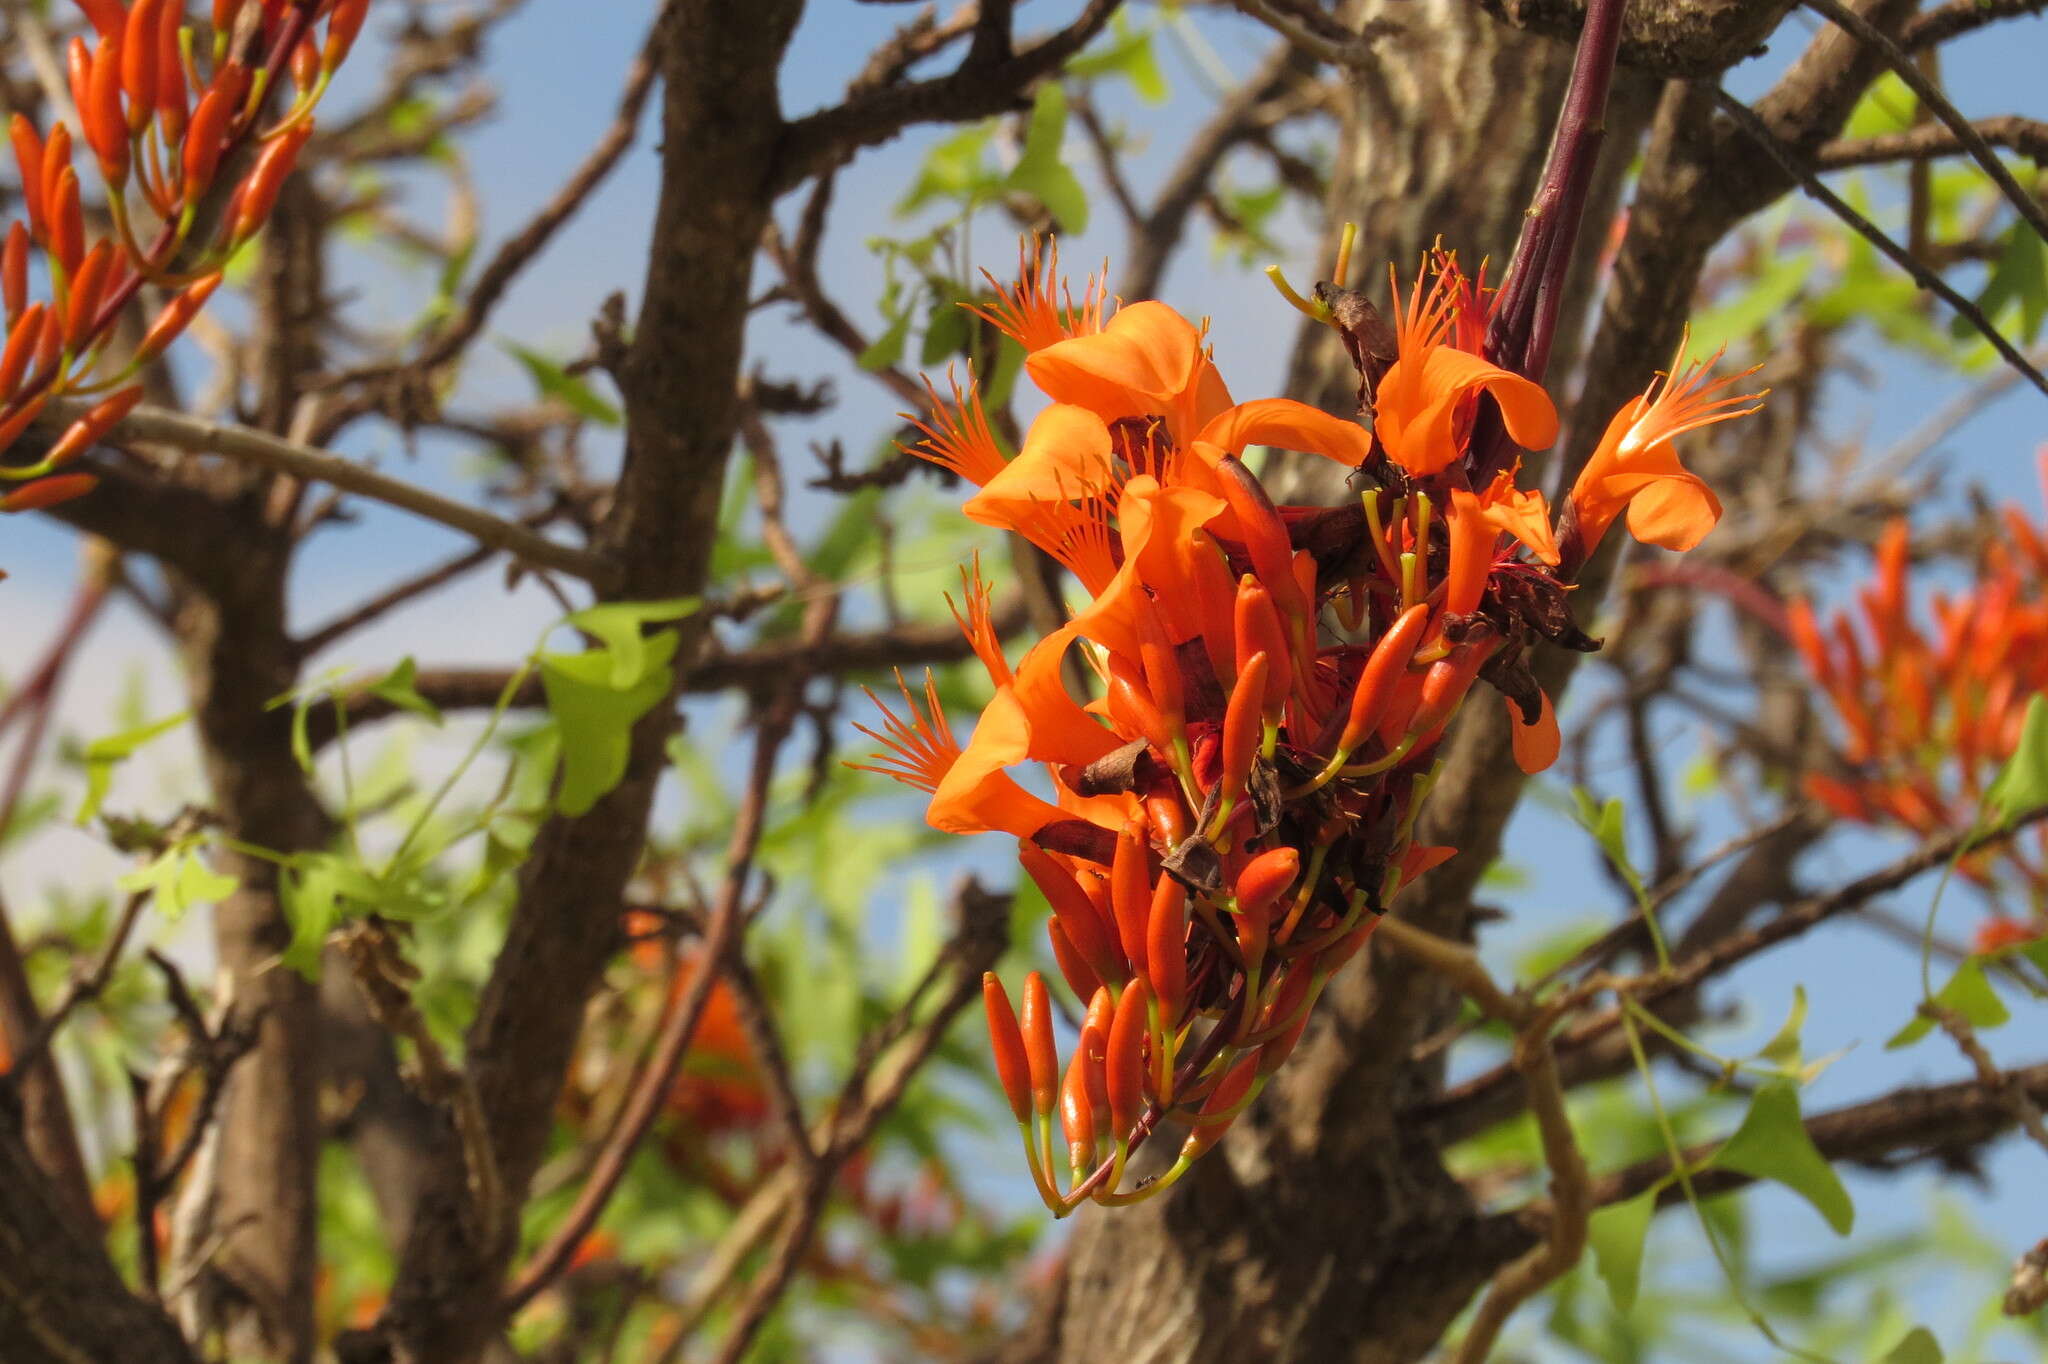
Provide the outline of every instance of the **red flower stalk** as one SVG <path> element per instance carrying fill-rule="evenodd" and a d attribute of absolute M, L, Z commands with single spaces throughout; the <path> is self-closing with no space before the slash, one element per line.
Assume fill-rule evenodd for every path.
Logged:
<path fill-rule="evenodd" d="M 1062 1215 L 1087 1198 L 1118 1204 L 1155 1194 L 1214 1142 L 1298 1042 L 1323 983 L 1361 947 L 1390 896 L 1454 851 L 1414 845 L 1411 835 L 1438 741 L 1482 674 L 1509 697 L 1518 757 L 1532 771 L 1556 755 L 1555 719 L 1523 658 L 1537 640 L 1595 648 L 1570 622 L 1562 545 L 1581 558 L 1638 492 L 1629 526 L 1664 543 L 1705 534 L 1716 509 L 1669 450 L 1675 434 L 1738 413 L 1691 367 L 1626 410 L 1558 528 L 1540 493 L 1515 488 L 1513 467 L 1474 486 L 1474 420 L 1490 402 L 1509 438 L 1539 449 L 1558 427 L 1548 395 L 1484 354 L 1488 295 L 1441 252 L 1398 310 L 1398 354 L 1356 345 L 1375 430 L 1283 398 L 1233 403 L 1197 327 L 1160 303 L 1130 303 L 1106 318 L 1093 283 L 1076 308 L 1039 252 L 981 314 L 1026 350 L 1025 370 L 1050 399 L 1012 460 L 998 447 L 973 387 L 938 400 L 916 452 L 978 486 L 967 515 L 1023 537 L 1075 574 L 1086 604 L 1013 664 L 971 604 L 987 592 L 974 574 L 962 625 L 996 692 L 963 748 L 936 714 L 884 724 L 876 767 L 931 792 L 928 820 L 948 832 L 1004 831 L 1019 839 L 1020 862 L 1050 902 L 1052 951 L 1070 988 L 1093 1003 L 1060 1100 L 1075 1183 L 1062 1192 L 1049 1170 L 1050 1122 L 1025 1140 L 1049 1206 Z M 1331 458 L 1373 486 L 1349 508 L 1277 507 L 1239 456 L 1255 443 Z M 1172 1172 L 1138 1188 L 1121 1188 L 1129 1149 L 1167 1120 L 1196 1126 Z M 1063 680 L 1078 645 L 1103 686 L 1085 706 Z M 1035 795 L 1007 774 L 1021 763 L 1041 766 L 1048 783 Z M 1011 1044 L 997 1017 L 998 1061 Z"/>

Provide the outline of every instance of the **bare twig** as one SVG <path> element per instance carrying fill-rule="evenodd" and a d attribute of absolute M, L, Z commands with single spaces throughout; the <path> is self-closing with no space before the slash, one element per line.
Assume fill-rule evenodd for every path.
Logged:
<path fill-rule="evenodd" d="M 1898 132 L 1860 138 L 1841 138 L 1823 144 L 1814 155 L 1816 169 L 1832 169 L 1897 161 L 1916 161 L 1961 154 L 1969 149 L 1953 129 L 1934 123 L 1926 123 Z M 1971 125 L 1986 144 L 2010 148 L 2042 165 L 2048 165 L 2048 123 L 2010 115 L 1977 120 Z"/>
<path fill-rule="evenodd" d="M 1986 25 L 2007 19 L 2042 12 L 2045 0 L 1947 0 L 1905 21 L 1902 29 L 1901 44 L 1908 52 L 1917 52 L 1944 42 L 1950 38 Z"/>
<path fill-rule="evenodd" d="M 1941 122 L 1987 174 L 2017 213 L 2043 238 L 2048 240 L 2048 212 L 2031 192 L 2021 186 L 1994 152 L 1982 132 L 1960 113 L 1915 61 L 1875 25 L 1837 0 L 1804 0 L 1807 5 L 1882 55 L 1896 76 L 1919 97 L 1922 106 Z"/>
<path fill-rule="evenodd" d="M 1402 30 L 1399 23 L 1381 18 L 1373 19 L 1355 32 L 1320 10 L 1284 0 L 1232 0 L 1237 9 L 1270 28 L 1297 49 L 1325 63 L 1340 67 L 1360 67 L 1377 61 L 1376 49 L 1382 40 Z"/>
<path fill-rule="evenodd" d="M 1978 1038 L 1970 1022 L 1955 1010 L 1931 1001 L 1923 1001 L 1918 1010 L 1921 1015 L 1938 1023 L 1971 1063 L 1982 1085 L 1997 1095 L 2007 1107 L 2018 1126 L 2044 1151 L 2048 1151 L 2048 1124 L 2044 1124 L 2042 1111 L 2013 1076 L 2000 1069 Z"/>
<path fill-rule="evenodd" d="M 113 430 L 134 440 L 158 442 L 197 453 L 208 453 L 336 487 L 407 511 L 460 532 L 537 567 L 557 570 L 603 589 L 617 582 L 617 567 L 601 555 L 555 542 L 517 524 L 376 472 L 357 462 L 246 427 L 201 420 L 145 404 L 138 407 Z M 53 401 L 45 419 L 59 426 L 84 415 L 92 403 L 84 401 Z"/>
<path fill-rule="evenodd" d="M 151 889 L 130 892 L 113 930 L 91 968 L 73 978 L 42 1020 L 37 1030 L 16 1050 L 12 1065 L 27 1068 L 38 1062 L 57 1033 L 77 1007 L 99 997 L 111 980 L 117 962 L 152 895 Z"/>
<path fill-rule="evenodd" d="M 1936 294 L 1984 336 L 2003 359 L 2044 393 L 2048 393 L 2048 378 L 2008 341 L 1978 307 L 1833 192 L 1787 148 L 1781 144 L 1757 114 L 1725 90 L 1715 90 L 1714 99 L 1765 152 L 1812 197 L 1874 245 L 1922 287 Z"/>

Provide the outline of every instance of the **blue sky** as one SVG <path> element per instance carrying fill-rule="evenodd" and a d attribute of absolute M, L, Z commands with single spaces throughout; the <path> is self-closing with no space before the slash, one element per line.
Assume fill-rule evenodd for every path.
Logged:
<path fill-rule="evenodd" d="M 489 61 L 501 98 L 497 115 L 463 140 L 484 204 L 487 250 L 547 198 L 612 118 L 618 76 L 641 40 L 646 5 L 531 0 L 494 40 Z M 1809 1109 L 1849 1102 L 1905 1080 L 1955 1078 L 1962 1063 L 1937 1042 L 1901 1056 L 1881 1049 L 1917 997 L 1917 966 L 1908 950 L 1865 928 L 1826 928 L 1824 945 L 1765 957 L 1742 976 L 1743 1021 L 1712 1040 L 1727 1046 L 1768 1035 L 1800 982 L 1813 999 L 1807 1053 L 1853 1048 L 1806 1096 Z M 643 136 L 618 172 L 504 300 L 490 332 L 562 356 L 581 348 L 599 302 L 614 289 L 636 296 L 656 191 L 653 139 Z M 379 668 L 410 652 L 424 664 L 501 661 L 520 652 L 558 612 L 538 591 L 507 594 L 489 572 L 421 609 L 386 621 L 320 664 Z M 1161 294 L 1186 313 L 1211 315 L 1218 362 L 1240 397 L 1276 391 L 1294 325 L 1260 277 L 1221 262 L 1198 242 L 1180 253 Z M 1533 802 L 1515 822 L 1506 853 L 1523 883 L 1494 897 L 1516 916 L 1487 946 L 1501 960 L 1557 924 L 1619 912 L 1589 840 Z M 408 570 L 459 550 L 454 537 L 400 514 L 362 506 L 360 523 L 310 546 L 293 590 L 294 612 L 310 623 Z M 880 278 L 865 239 L 902 230 L 886 211 L 934 137 L 920 132 L 864 154 L 845 175 L 821 270 L 830 290 L 869 327 Z M 793 466 L 808 441 L 840 436 L 856 455 L 889 429 L 897 403 L 804 330 L 769 308 L 751 335 L 752 353 L 775 376 L 834 375 L 840 403 L 828 416 L 783 431 Z M 1205 15 L 1195 29 L 1205 57 L 1170 39 L 1159 44 L 1174 100 L 1159 110 L 1121 98 L 1110 112 L 1133 121 L 1149 142 L 1132 163 L 1141 188 L 1159 176 L 1190 108 L 1202 102 L 1200 62 L 1246 70 L 1266 44 L 1261 30 L 1234 14 Z M 1891 354 L 1872 353 L 1866 374 L 1829 392 L 1824 418 L 1827 436 L 1881 448 L 1965 386 Z M 794 114 L 833 100 L 863 56 L 909 9 L 819 0 L 799 30 L 785 70 L 784 106 Z M 2024 389 L 1985 409 L 1940 448 L 1945 469 L 2035 507 L 2032 451 L 2048 434 L 2048 404 Z M 2037 106 L 2039 55 L 2048 48 L 2048 19 L 2014 21 L 1957 45 L 1947 57 L 1950 87 L 1966 113 L 1991 114 Z M 105 732 L 114 698 L 138 666 L 147 677 L 154 714 L 176 707 L 177 688 L 150 626 L 126 611 L 97 631 L 65 714 L 84 733 Z M 74 556 L 66 536 L 42 522 L 10 518 L 0 530 L 0 554 L 12 576 L 0 601 L 11 639 L 41 639 L 60 611 Z M 357 251 L 339 266 L 356 322 L 398 324 L 419 312 L 431 280 Z M 463 492 L 474 453 L 431 439 L 410 455 L 387 433 L 364 430 L 343 449 L 443 491 Z M 48 876 L 99 876 L 110 867 L 76 835 L 52 834 L 0 872 L 16 904 Z M 1754 1206 L 1777 1255 L 1793 1263 L 1834 1249 L 1815 1215 L 1788 1197 L 1766 1192 Z M 1924 1217 L 1929 1178 L 1851 1179 L 1866 1219 L 1858 1235 Z M 525 379 L 487 343 L 459 389 L 457 403 L 525 396 Z M 1976 1212 L 2015 1251 L 2042 1235 L 2037 1206 L 1963 1193 Z M 1817 882 L 1854 873 L 1896 849 L 1875 839 L 1840 839 L 1804 867 Z M 1095 225 L 1063 250 L 1075 267 L 1121 249 L 1121 224 L 1100 196 Z M 2009 1189 L 2042 1187 L 2040 1151 L 2006 1143 L 1991 1168 Z M 1733 75 L 1737 93 L 1754 94 L 1814 23 L 1795 15 L 1778 50 Z M 189 759 L 167 749 L 160 768 L 123 775 L 137 798 L 174 781 Z M 1312 246 L 1298 219 L 1281 227 L 1293 278 L 1314 277 Z M 408 185 L 408 207 L 431 225 L 444 209 L 436 186 L 420 179 Z M 980 262 L 1003 274 L 1014 254 L 999 229 L 977 235 Z M 2042 1035 L 2037 1011 L 1993 1039 L 2014 1059 L 2031 1059 L 2020 1034 Z M 819 495 L 801 493 L 798 525 L 815 524 L 827 509 Z M 1024 9 L 1034 23 L 1049 23 L 1077 7 L 1070 1 Z M 373 47 L 354 63 L 353 90 L 374 76 Z M 1683 754 L 1697 736 L 1676 724 L 1662 738 Z M 1698 813 L 1709 843 L 1727 813 L 1707 807 Z M 1906 911 L 1925 908 L 1924 882 L 1895 900 Z M 1945 923 L 1966 925 L 1970 914 L 1958 896 Z M 967 855 L 1005 877 L 1000 855 Z M 353 91 L 347 80 L 332 98 L 345 105 Z"/>

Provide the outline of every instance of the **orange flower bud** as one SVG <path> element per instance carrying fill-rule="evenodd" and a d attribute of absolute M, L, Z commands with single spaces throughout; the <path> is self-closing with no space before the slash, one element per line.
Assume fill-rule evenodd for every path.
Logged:
<path fill-rule="evenodd" d="M 1169 739 L 1178 740 L 1185 734 L 1185 708 L 1184 691 L 1179 663 L 1174 648 L 1153 610 L 1140 610 L 1138 621 L 1141 639 L 1140 660 L 1148 691 L 1156 703 Z M 1170 756 L 1174 750 L 1170 747 L 1163 751 Z"/>
<path fill-rule="evenodd" d="M 137 361 L 144 363 L 155 358 L 181 333 L 222 282 L 222 273 L 214 272 L 190 285 L 165 306 L 146 333 L 137 353 Z"/>
<path fill-rule="evenodd" d="M 1188 810 L 1177 790 L 1167 789 L 1147 794 L 1142 801 L 1149 824 L 1158 832 L 1160 844 L 1170 850 L 1179 846 L 1190 834 Z"/>
<path fill-rule="evenodd" d="M 65 346 L 77 352 L 92 328 L 111 273 L 114 253 L 111 243 L 103 241 L 94 246 L 71 281 L 69 305 L 65 331 Z"/>
<path fill-rule="evenodd" d="M 301 92 L 310 90 L 316 82 L 320 71 L 320 55 L 309 34 L 300 40 L 290 57 L 289 70 L 292 81 Z"/>
<path fill-rule="evenodd" d="M 1117 838 L 1110 879 L 1110 900 L 1121 946 L 1133 973 L 1143 975 L 1146 970 L 1145 946 L 1152 891 L 1147 833 L 1143 820 L 1133 819 L 1125 824 Z"/>
<path fill-rule="evenodd" d="M 1101 985 L 1099 978 L 1077 951 L 1057 918 L 1047 920 L 1047 933 L 1056 963 L 1076 999 L 1089 998 Z"/>
<path fill-rule="evenodd" d="M 127 12 L 120 0 L 77 0 L 79 8 L 84 11 L 98 36 L 103 40 L 122 32 L 127 22 Z"/>
<path fill-rule="evenodd" d="M 1032 1097 L 1025 1048 L 1018 1022 L 1007 995 L 995 973 L 984 972 L 983 983 L 984 1001 L 990 1035 L 992 1052 L 999 1080 L 1016 1119 L 1020 1122 L 1027 1121 L 1031 1113 Z"/>
<path fill-rule="evenodd" d="M 1222 755 L 1219 782 L 1223 800 L 1230 801 L 1243 789 L 1251 771 L 1263 732 L 1263 702 L 1269 670 L 1269 655 L 1260 652 L 1252 655 L 1240 666 L 1238 680 L 1228 703 L 1222 733 Z"/>
<path fill-rule="evenodd" d="M 337 0 L 330 19 L 321 59 L 323 69 L 331 71 L 338 67 L 346 57 L 362 28 L 367 12 L 368 0 Z"/>
<path fill-rule="evenodd" d="M 138 405 L 145 392 L 139 383 L 119 391 L 103 400 L 82 417 L 72 423 L 44 458 L 50 466 L 61 465 L 75 458 L 99 440 Z"/>
<path fill-rule="evenodd" d="M 86 132 L 91 138 L 90 116 L 87 110 L 91 104 L 92 78 L 95 66 L 92 50 L 83 37 L 75 35 L 68 42 L 65 52 L 65 68 L 67 81 L 73 104 L 87 122 Z M 117 58 L 113 63 L 114 70 L 118 71 L 119 62 Z"/>
<path fill-rule="evenodd" d="M 1292 676 L 1287 637 L 1271 594 L 1256 577 L 1247 574 L 1239 582 L 1234 605 L 1234 619 L 1237 671 L 1241 675 L 1252 655 L 1263 652 L 1269 662 L 1261 708 L 1267 720 L 1277 721 L 1291 686 Z"/>
<path fill-rule="evenodd" d="M 1235 598 L 1237 590 L 1221 548 L 1206 531 L 1196 531 L 1191 538 L 1187 559 L 1195 597 L 1195 608 L 1201 621 L 1202 641 L 1220 687 L 1226 690 L 1234 682 L 1237 658 L 1234 627 Z"/>
<path fill-rule="evenodd" d="M 84 251 L 84 227 L 78 175 L 68 164 L 62 169 L 50 204 L 52 237 L 50 250 L 68 274 L 75 274 L 82 262 Z"/>
<path fill-rule="evenodd" d="M 27 228 L 17 219 L 10 224 L 4 248 L 0 253 L 0 297 L 4 297 L 6 316 L 10 323 L 21 315 L 27 301 L 27 268 L 30 243 Z"/>
<path fill-rule="evenodd" d="M 1429 607 L 1420 604 L 1405 611 L 1383 635 L 1360 674 L 1351 699 L 1347 720 L 1337 746 L 1340 751 L 1349 753 L 1373 733 L 1394 698 L 1396 685 L 1407 669 L 1428 624 Z"/>
<path fill-rule="evenodd" d="M 1292 571 L 1293 547 L 1285 526 L 1272 501 L 1256 477 L 1236 456 L 1226 456 L 1215 464 L 1218 489 L 1228 503 L 1258 577 L 1274 595 L 1283 613 L 1305 620 L 1310 616 Z"/>
<path fill-rule="evenodd" d="M 33 386 L 47 382 L 61 357 L 64 329 L 62 316 L 53 305 L 44 314 L 28 382 Z"/>
<path fill-rule="evenodd" d="M 1087 1072 L 1091 1066 L 1100 1072 L 1102 1039 L 1098 1033 L 1084 1031 L 1076 1050 L 1069 1062 L 1061 1088 L 1060 1103 L 1062 1130 L 1068 1145 L 1070 1163 L 1077 1172 L 1092 1166 L 1098 1158 L 1095 1109 L 1090 1100 L 1090 1078 Z"/>
<path fill-rule="evenodd" d="M 1142 980 L 1133 980 L 1120 995 L 1109 1033 L 1105 1059 L 1106 1082 L 1113 1140 L 1126 1142 L 1145 1111 L 1143 1049 L 1148 1030 L 1147 1006 L 1148 993 Z"/>
<path fill-rule="evenodd" d="M 1112 723 L 1122 732 L 1142 737 L 1165 760 L 1173 754 L 1172 737 L 1164 717 L 1146 686 L 1141 671 L 1120 654 L 1110 654 L 1108 664 L 1107 703 Z"/>
<path fill-rule="evenodd" d="M 17 113 L 10 118 L 10 137 L 19 170 L 21 189 L 32 235 L 39 239 L 46 237 L 44 154 L 44 145 L 31 122 L 23 114 Z"/>
<path fill-rule="evenodd" d="M 0 512 L 22 512 L 47 508 L 86 494 L 98 484 L 95 476 L 84 474 L 71 474 L 39 479 L 5 496 L 0 498 Z"/>
<path fill-rule="evenodd" d="M 213 0 L 211 16 L 211 25 L 216 34 L 225 34 L 230 32 L 234 22 L 246 0 Z"/>
<path fill-rule="evenodd" d="M 62 172 L 70 166 L 73 139 L 69 127 L 60 121 L 52 129 L 43 149 L 41 196 L 47 227 L 53 226 L 58 212 L 57 193 Z"/>
<path fill-rule="evenodd" d="M 86 138 L 100 164 L 104 176 L 111 187 L 118 188 L 126 182 L 130 163 L 129 122 L 121 103 L 123 74 L 122 39 L 105 42 L 91 63 L 85 91 L 77 102 Z M 74 44 L 74 51 L 82 51 L 82 44 Z"/>
<path fill-rule="evenodd" d="M 1032 1103 L 1037 1113 L 1044 1115 L 1051 1113 L 1057 1100 L 1060 1078 L 1052 1021 L 1052 1012 L 1046 985 L 1041 975 L 1034 970 L 1026 976 L 1020 1023 L 1030 1079 Z"/>
<path fill-rule="evenodd" d="M 1104 924 L 1070 873 L 1041 849 L 1027 841 L 1019 841 L 1019 862 L 1046 898 L 1064 934 L 1096 977 L 1106 984 L 1117 984 L 1127 977 L 1116 947 L 1110 940 Z"/>
<path fill-rule="evenodd" d="M 180 145 L 187 123 L 187 93 L 184 66 L 179 39 L 184 17 L 184 0 L 169 0 L 160 7 L 157 29 L 156 107 L 169 145 Z"/>
<path fill-rule="evenodd" d="M 1435 742 L 1474 681 L 1480 668 L 1493 651 L 1492 640 L 1482 640 L 1460 645 L 1447 657 L 1433 664 L 1424 676 L 1417 710 L 1409 726 L 1417 734 L 1416 751 L 1425 749 Z"/>
<path fill-rule="evenodd" d="M 4 452 L 39 415 L 49 398 L 48 391 L 36 395 L 0 422 L 0 452 Z"/>
<path fill-rule="evenodd" d="M 1237 878 L 1233 888 L 1241 915 L 1266 918 L 1272 906 L 1293 884 L 1299 875 L 1300 855 L 1293 847 L 1279 847 L 1261 853 L 1250 861 Z"/>
<path fill-rule="evenodd" d="M 38 302 L 27 307 L 11 328 L 4 351 L 0 351 L 0 403 L 10 399 L 17 390 L 44 331 L 45 304 Z"/>
<path fill-rule="evenodd" d="M 240 95 L 218 85 L 201 96 L 183 143 L 184 194 L 188 203 L 197 198 L 211 183 L 224 149 L 228 125 L 236 110 Z"/>
<path fill-rule="evenodd" d="M 147 126 L 156 105 L 160 12 L 165 0 L 134 0 L 120 46 L 123 90 L 127 93 L 129 128 L 136 133 Z"/>
<path fill-rule="evenodd" d="M 298 153 L 313 131 L 313 122 L 310 117 L 264 146 L 255 165 L 241 185 L 231 219 L 231 240 L 238 243 L 254 235 L 269 217 L 285 179 L 293 169 Z"/>
<path fill-rule="evenodd" d="M 1163 1026 L 1170 1031 L 1178 1026 L 1187 1002 L 1186 943 L 1187 925 L 1186 890 L 1173 876 L 1162 875 L 1151 896 L 1146 933 L 1145 957 L 1148 981 L 1155 997 L 1159 1000 Z"/>
<path fill-rule="evenodd" d="M 1227 1112 L 1244 1099 L 1259 1071 L 1259 1054 L 1251 1053 L 1238 1060 L 1224 1076 L 1202 1105 L 1201 1112 L 1205 1117 Z M 1190 1161 L 1198 1159 L 1216 1144 L 1229 1129 L 1232 1120 L 1220 1119 L 1215 1121 L 1198 1123 L 1183 1143 L 1181 1158 Z"/>
<path fill-rule="evenodd" d="M 1259 1050 L 1257 1070 L 1261 1076 L 1269 1075 L 1278 1070 L 1296 1047 L 1312 1015 L 1310 1011 L 1304 1010 L 1298 1018 L 1278 1036 L 1264 1044 Z"/>
<path fill-rule="evenodd" d="M 1089 1058 L 1082 1073 L 1098 1139 L 1105 1144 L 1115 1139 L 1108 1095 L 1106 1061 L 1110 1035 L 1115 1016 L 1116 1004 L 1107 988 L 1102 988 L 1092 997 L 1083 1022 L 1080 1051 Z"/>

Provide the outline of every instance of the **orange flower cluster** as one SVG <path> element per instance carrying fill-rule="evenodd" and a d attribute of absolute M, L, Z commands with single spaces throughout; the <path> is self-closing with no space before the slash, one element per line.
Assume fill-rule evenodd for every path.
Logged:
<path fill-rule="evenodd" d="M 1860 612 L 1836 611 L 1824 627 L 1809 601 L 1795 601 L 1788 610 L 1789 631 L 1812 676 L 1842 722 L 1838 773 L 1807 775 L 1807 793 L 1843 818 L 1876 826 L 1900 826 L 1924 838 L 1970 828 L 1988 787 L 2018 746 L 2029 699 L 2048 690 L 2048 527 L 2036 525 L 2014 504 L 1999 509 L 2005 539 L 1987 544 L 1968 590 L 1960 596 L 1930 593 L 1931 632 L 1914 623 L 1908 595 L 1909 529 L 1902 518 L 1888 525 L 1878 544 L 1875 580 L 1858 593 Z M 1982 886 L 2014 885 L 2030 907 L 2026 918 L 1992 917 L 1979 928 L 1976 945 L 1981 952 L 2033 939 L 2048 929 L 2048 828 L 2041 828 L 1963 860 L 1959 869 Z M 2044 493 L 2048 496 L 2048 451 L 2040 459 Z"/>
<path fill-rule="evenodd" d="M 33 464 L 0 465 L 0 480 L 24 485 L 0 497 L 0 512 L 47 507 L 90 490 L 90 475 L 60 472 L 130 412 L 143 393 L 135 375 L 168 347 L 218 287 L 225 262 L 260 229 L 312 128 L 311 112 L 363 26 L 370 0 L 213 0 L 207 39 L 186 22 L 184 0 L 76 0 L 95 36 L 72 38 L 66 55 L 70 91 L 84 143 L 104 179 L 110 234 L 94 239 L 88 233 L 71 127 L 60 119 L 44 137 L 21 113 L 9 125 L 26 218 L 9 224 L 0 256 L 6 330 L 0 354 L 0 452 L 8 450 L 54 398 L 101 398 Z M 147 283 L 165 298 L 133 354 L 118 366 L 107 353 L 117 320 Z M 281 117 L 268 117 L 273 95 L 290 87 L 290 100 Z M 34 284 L 48 299 L 29 301 Z"/>
<path fill-rule="evenodd" d="M 938 400 L 918 453 L 979 486 L 966 514 L 1021 536 L 1074 573 L 1089 603 L 1012 665 L 990 624 L 990 589 L 974 566 L 955 614 L 996 689 L 964 749 L 955 742 L 931 685 L 885 714 L 875 769 L 930 792 L 929 822 L 946 832 L 1006 832 L 1051 907 L 1051 950 L 1085 1014 L 1078 1047 L 1061 1073 L 1045 981 L 1027 979 L 1021 1021 L 992 975 L 985 985 L 995 1056 L 1041 1194 L 1053 1210 L 1136 1201 L 1164 1189 L 1217 1140 L 1293 1049 L 1325 984 L 1363 945 L 1397 891 L 1454 852 L 1412 838 L 1440 739 L 1475 681 L 1483 677 L 1508 698 L 1519 764 L 1538 771 L 1558 752 L 1557 725 L 1523 657 L 1536 638 L 1597 648 L 1571 621 L 1561 560 L 1579 563 L 1623 511 L 1637 537 L 1677 549 L 1695 544 L 1720 514 L 1712 494 L 1679 464 L 1669 442 L 1683 431 L 1753 410 L 1687 365 L 1616 417 L 1556 526 L 1543 494 L 1516 486 L 1517 465 L 1475 477 L 1474 428 L 1491 421 L 1521 450 L 1550 446 L 1559 426 L 1549 395 L 1483 353 L 1491 294 L 1438 251 L 1387 325 L 1360 294 L 1325 289 L 1326 313 L 1356 358 L 1373 429 L 1284 398 L 1234 403 L 1198 327 L 1161 302 L 1131 302 L 1108 316 L 1092 281 L 1078 304 L 1058 282 L 1055 262 L 1035 252 L 982 315 L 1025 348 L 1027 373 L 1052 401 L 1007 458 L 972 390 Z M 1365 490 L 1348 507 L 1277 507 L 1240 457 L 1254 443 L 1319 455 L 1354 471 Z M 1151 1183 L 1123 1188 L 1129 1151 L 1166 1119 L 1190 1127 L 1174 1167 Z M 1073 1182 L 1062 1190 L 1051 1131 L 1058 1112 Z M 1045 774 L 1036 792 L 1010 773 L 1025 763 Z"/>

